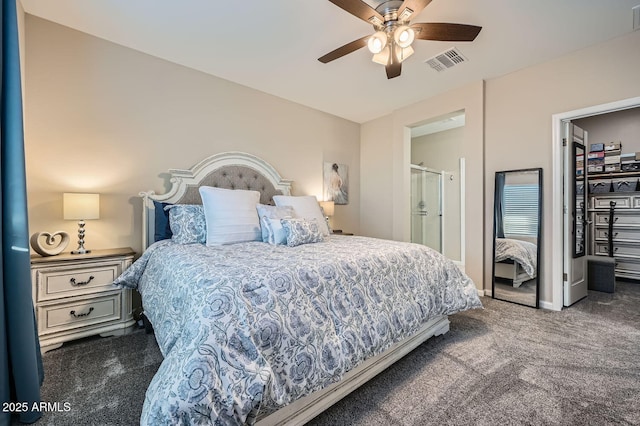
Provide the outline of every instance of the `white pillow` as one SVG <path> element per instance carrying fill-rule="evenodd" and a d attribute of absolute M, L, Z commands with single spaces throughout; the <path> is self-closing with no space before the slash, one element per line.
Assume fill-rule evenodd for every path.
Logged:
<path fill-rule="evenodd" d="M 272 197 L 277 207 L 278 206 L 289 206 L 293 207 L 297 218 L 302 218 L 310 220 L 316 219 L 321 235 L 328 236 L 330 232 L 324 216 L 316 197 L 314 196 L 291 196 L 277 195 Z"/>
<path fill-rule="evenodd" d="M 259 202 L 260 195 L 259 191 L 234 190 L 202 186 L 199 190 L 203 203 L 207 229 L 206 246 L 228 244 L 250 241 L 261 241 L 260 225 L 256 207 Z"/>

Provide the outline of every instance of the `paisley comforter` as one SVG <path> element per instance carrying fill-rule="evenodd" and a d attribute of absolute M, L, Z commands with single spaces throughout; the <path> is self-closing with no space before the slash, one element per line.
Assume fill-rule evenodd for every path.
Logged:
<path fill-rule="evenodd" d="M 438 253 L 424 246 L 362 237 L 331 236 L 324 242 L 291 247 L 254 242 L 214 247 L 199 244 L 183 245 L 166 240 L 154 244 L 114 283 L 119 286 L 139 289 L 146 313 L 153 326 L 164 360 L 147 390 L 141 421 L 143 425 L 176 424 L 252 424 L 259 412 L 272 412 L 296 399 L 340 380 L 344 373 L 418 330 L 422 324 L 437 315 L 446 315 L 481 306 L 474 284 L 456 265 Z"/>
<path fill-rule="evenodd" d="M 509 259 L 519 263 L 527 275 L 531 278 L 535 278 L 537 269 L 537 245 L 530 242 L 519 240 L 504 238 L 496 238 L 496 246 L 495 261 L 498 262 Z"/>

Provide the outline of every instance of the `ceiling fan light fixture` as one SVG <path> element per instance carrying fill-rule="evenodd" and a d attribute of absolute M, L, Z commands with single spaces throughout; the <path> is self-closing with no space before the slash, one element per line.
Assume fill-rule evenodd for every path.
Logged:
<path fill-rule="evenodd" d="M 390 46 L 387 45 L 382 51 L 376 54 L 372 57 L 372 61 L 381 65 L 385 66 L 388 64 L 390 57 Z"/>
<path fill-rule="evenodd" d="M 414 11 L 411 9 L 407 7 L 405 7 L 403 11 L 398 16 L 398 21 L 408 21 Z"/>
<path fill-rule="evenodd" d="M 399 47 L 404 48 L 410 47 L 415 38 L 415 34 L 414 30 L 409 27 L 405 25 L 402 25 L 395 29 L 393 37 L 395 42 Z"/>
<path fill-rule="evenodd" d="M 400 48 L 395 51 L 398 62 L 402 62 L 414 53 L 414 49 L 410 46 L 409 46 L 405 48 Z"/>
<path fill-rule="evenodd" d="M 367 43 L 368 48 L 372 54 L 378 54 L 384 50 L 387 45 L 388 39 L 386 33 L 378 31 L 372 35 L 369 39 Z"/>

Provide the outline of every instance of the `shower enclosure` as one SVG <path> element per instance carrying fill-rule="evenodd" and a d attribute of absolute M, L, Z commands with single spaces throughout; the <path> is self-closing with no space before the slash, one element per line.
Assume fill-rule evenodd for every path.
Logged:
<path fill-rule="evenodd" d="M 462 228 L 463 222 L 464 201 L 462 185 L 464 172 L 464 159 L 460 159 L 460 166 L 458 170 L 450 171 L 438 171 L 418 165 L 411 165 L 411 242 L 425 245 L 442 253 L 449 258 L 463 264 L 463 256 L 461 248 L 464 244 Z"/>
<path fill-rule="evenodd" d="M 421 166 L 411 165 L 411 203 L 412 209 L 411 232 L 411 241 L 415 243 L 426 245 L 442 253 L 443 228 L 442 224 L 443 220 L 443 192 L 442 184 L 444 181 L 442 176 L 444 172 L 437 172 Z"/>

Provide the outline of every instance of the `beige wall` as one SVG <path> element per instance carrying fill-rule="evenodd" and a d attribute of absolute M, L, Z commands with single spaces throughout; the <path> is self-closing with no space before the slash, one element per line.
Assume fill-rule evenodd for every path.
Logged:
<path fill-rule="evenodd" d="M 618 141 L 622 142 L 622 154 L 632 153 L 640 151 L 640 108 L 633 108 L 631 109 L 593 116 L 572 121 L 573 123 L 582 128 L 588 132 L 588 144 Z"/>
<path fill-rule="evenodd" d="M 640 81 L 637 76 L 640 65 L 640 30 L 628 35 L 579 51 L 556 60 L 486 81 L 485 89 L 485 235 L 492 236 L 492 198 L 494 190 L 494 172 L 502 170 L 542 167 L 544 172 L 543 193 L 544 197 L 543 204 L 544 209 L 541 272 L 541 299 L 543 308 L 553 303 L 552 285 L 562 285 L 560 277 L 551 277 L 552 239 L 563 238 L 559 235 L 551 235 L 552 203 L 552 191 L 562 191 L 561 182 L 552 182 L 552 115 L 639 96 L 640 92 Z M 485 238 L 485 288 L 491 289 L 491 238 Z"/>
<path fill-rule="evenodd" d="M 483 212 L 481 207 L 484 203 L 483 196 L 483 82 L 480 81 L 400 109 L 389 115 L 363 124 L 361 132 L 361 150 L 362 180 L 361 195 L 363 202 L 360 227 L 363 234 L 406 241 L 410 239 L 410 129 L 434 118 L 456 111 L 465 111 L 466 117 L 463 140 L 463 152 L 466 159 L 466 204 L 465 208 L 466 222 L 465 269 L 479 289 L 483 289 Z M 364 209 L 364 200 L 379 200 L 374 210 Z"/>
<path fill-rule="evenodd" d="M 393 171 L 391 160 L 393 156 L 393 146 L 391 142 L 393 135 L 393 117 L 389 115 L 361 126 L 361 151 L 360 155 L 361 173 L 361 203 L 360 232 L 364 235 L 373 237 L 389 239 L 393 239 L 393 218 L 392 207 L 394 190 Z"/>
<path fill-rule="evenodd" d="M 66 230 L 73 236 L 77 229 L 76 223 L 62 220 L 62 192 L 97 192 L 101 194 L 101 219 L 87 222 L 87 248 L 100 248 L 130 246 L 139 251 L 141 247 L 141 201 L 136 195 L 142 190 L 166 191 L 165 179 L 168 168 L 188 168 L 209 155 L 230 150 L 243 151 L 259 156 L 273 165 L 283 177 L 293 180 L 293 193 L 321 196 L 323 160 L 349 165 L 350 199 L 348 206 L 337 206 L 333 224 L 347 231 L 359 232 L 360 194 L 360 126 L 355 123 L 141 53 L 32 16 L 26 15 L 26 145 L 30 232 Z"/>

